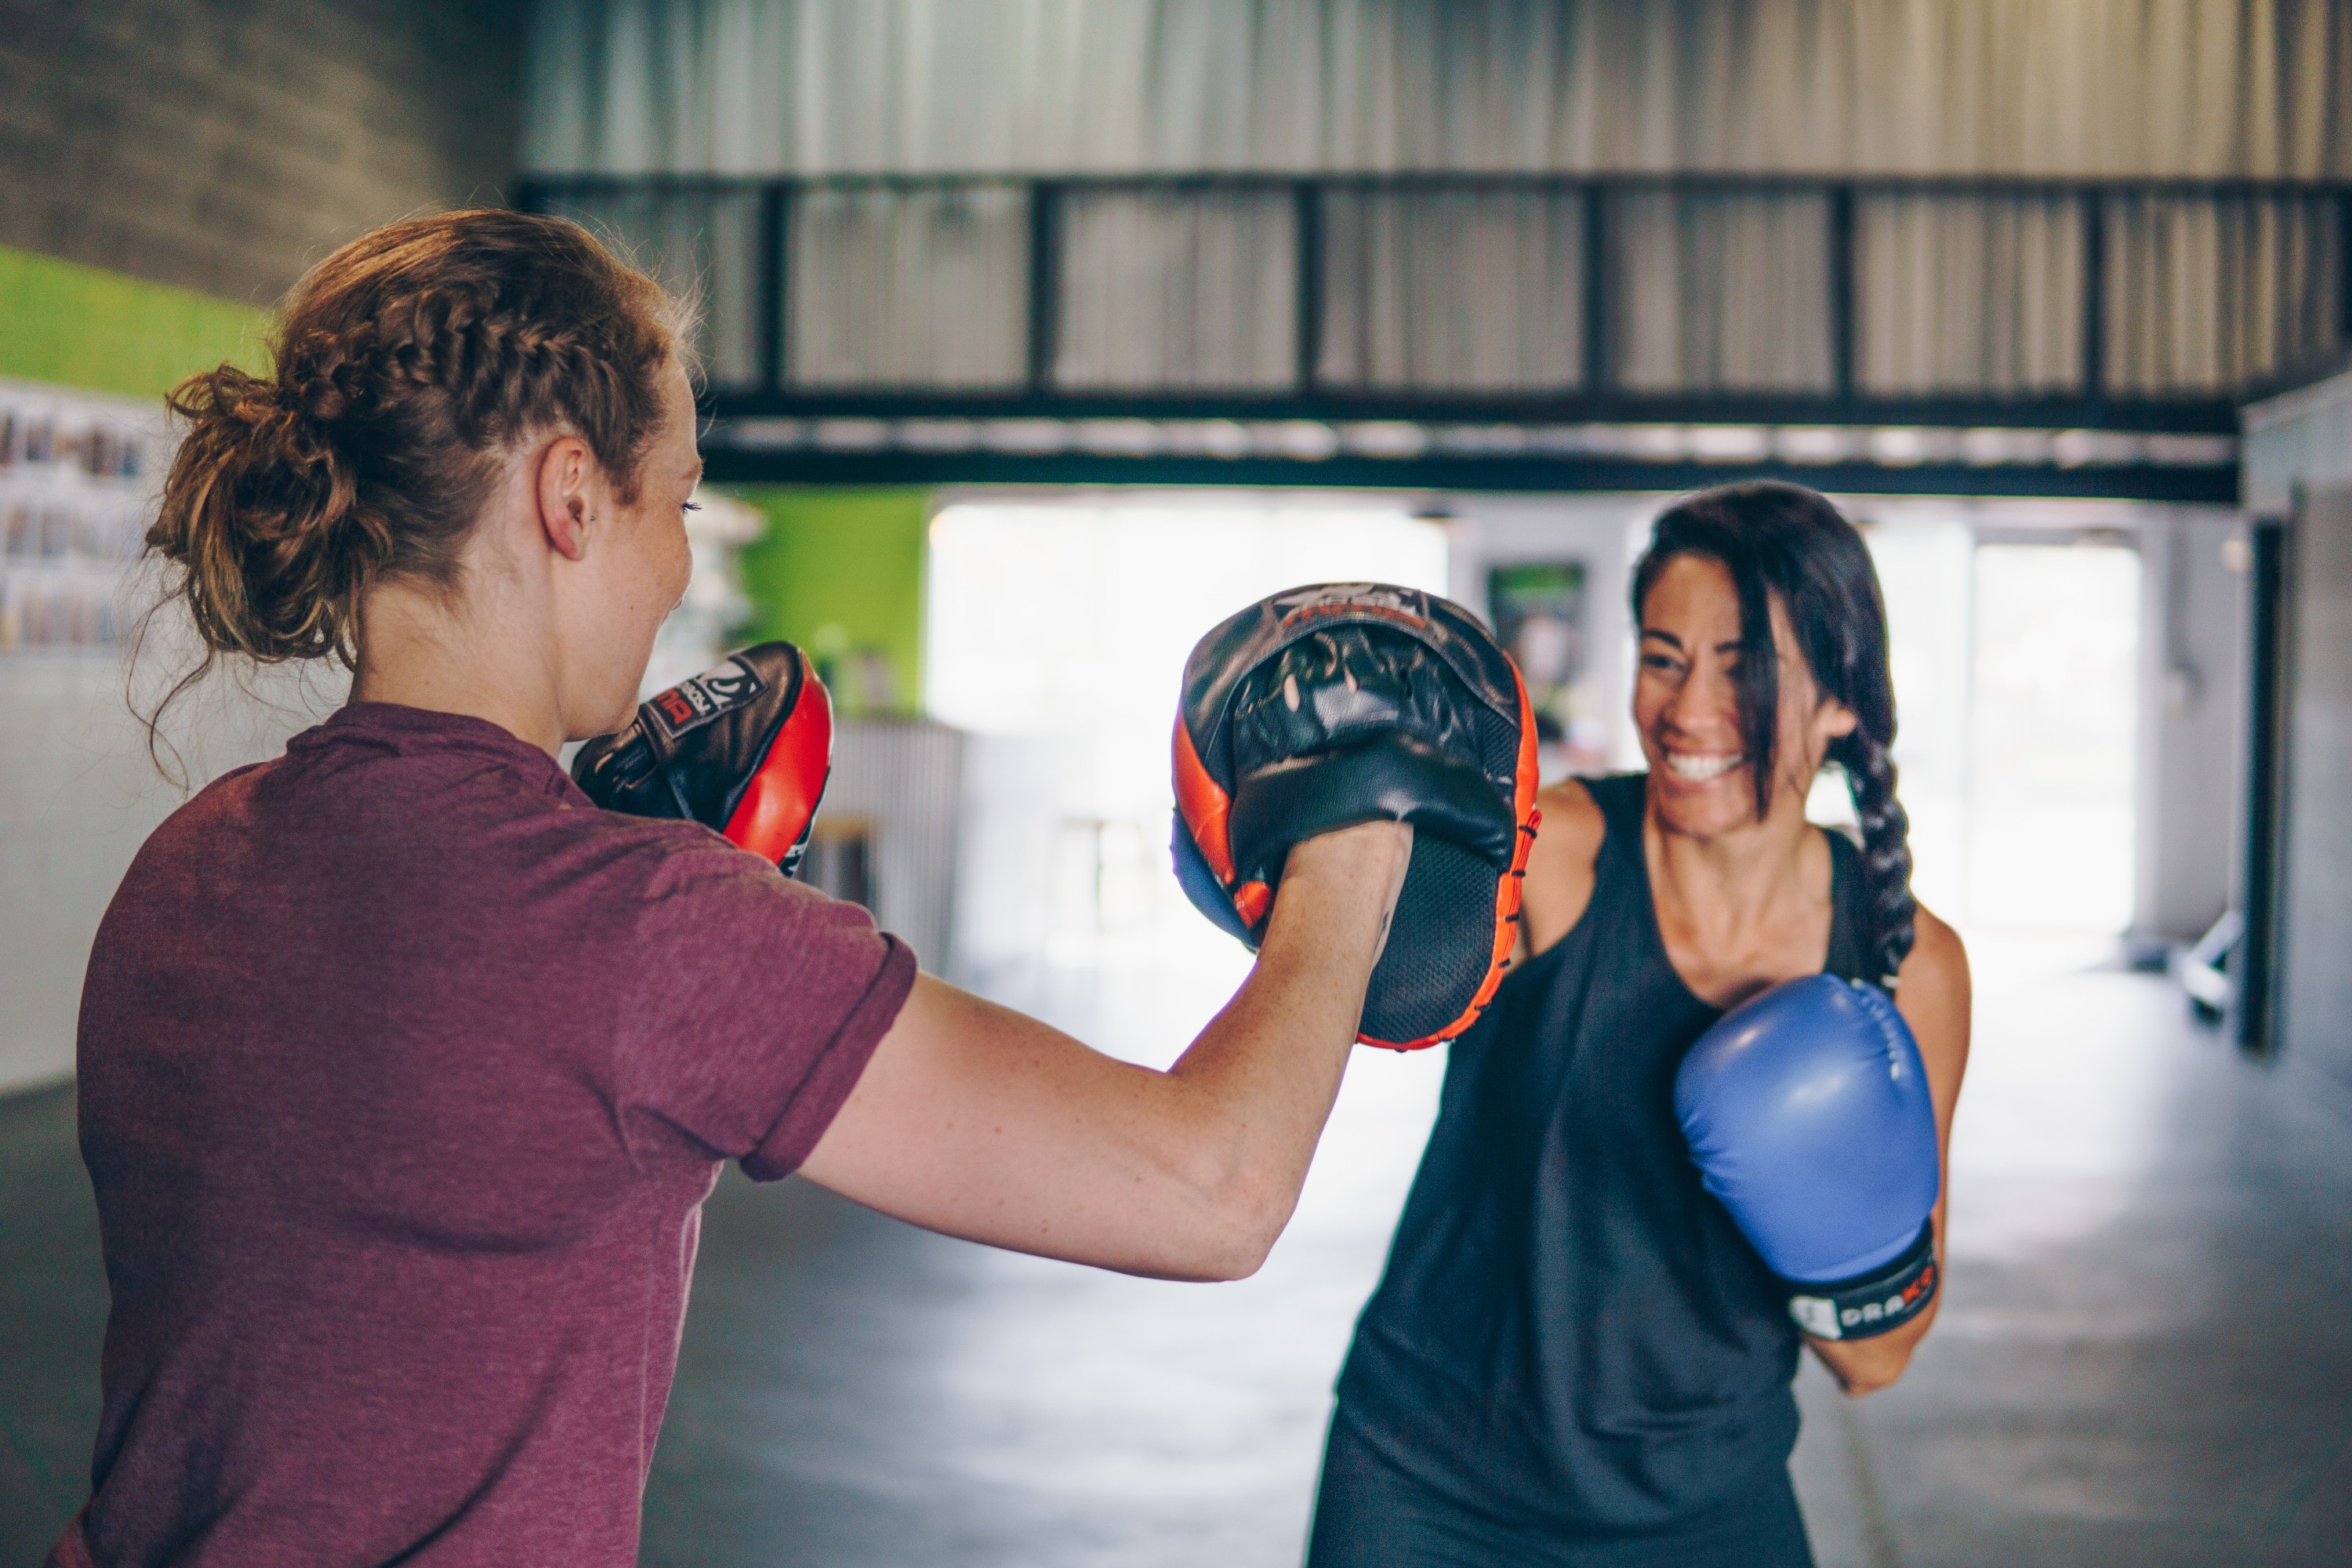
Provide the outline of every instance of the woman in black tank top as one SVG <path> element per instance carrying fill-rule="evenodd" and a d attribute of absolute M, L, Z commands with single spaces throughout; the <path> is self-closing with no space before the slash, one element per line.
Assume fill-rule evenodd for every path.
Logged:
<path fill-rule="evenodd" d="M 1945 1139 L 1968 1047 L 1968 975 L 1958 937 L 1909 897 L 1906 826 L 1887 752 L 1895 730 L 1882 603 L 1866 550 L 1850 524 L 1812 491 L 1778 484 L 1734 487 L 1691 498 L 1664 513 L 1633 580 L 1643 660 L 1633 707 L 1650 772 L 1555 785 L 1527 879 L 1522 961 L 1478 1026 L 1454 1043 L 1439 1114 L 1381 1284 L 1365 1310 L 1339 1383 L 1309 1552 L 1310 1568 L 1402 1568 L 1459 1563 L 1806 1565 L 1812 1562 L 1786 1467 L 1799 1425 L 1790 1383 L 1803 1342 L 1857 1395 L 1895 1381 L 1934 1310 L 1878 1339 L 1823 1344 L 1800 1334 L 1780 1286 L 1700 1181 L 1675 1120 L 1672 1085 L 1684 1052 L 1726 1011 L 1776 981 L 1818 971 L 1893 985 L 1926 1064 Z M 1862 847 L 1805 823 L 1807 789 L 1826 762 L 1841 763 L 1854 793 Z"/>

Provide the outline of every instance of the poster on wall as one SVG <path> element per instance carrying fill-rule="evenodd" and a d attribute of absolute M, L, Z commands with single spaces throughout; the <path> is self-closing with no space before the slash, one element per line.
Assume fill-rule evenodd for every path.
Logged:
<path fill-rule="evenodd" d="M 128 635 L 125 591 L 173 444 L 160 404 L 0 379 L 0 657 L 104 650 Z"/>
<path fill-rule="evenodd" d="M 1598 710 L 1589 674 L 1586 564 L 1579 559 L 1502 563 L 1489 569 L 1488 605 L 1496 637 L 1518 665 L 1534 709 L 1544 776 L 1548 781 L 1565 774 L 1605 772 L 1609 766 L 1607 726 Z"/>

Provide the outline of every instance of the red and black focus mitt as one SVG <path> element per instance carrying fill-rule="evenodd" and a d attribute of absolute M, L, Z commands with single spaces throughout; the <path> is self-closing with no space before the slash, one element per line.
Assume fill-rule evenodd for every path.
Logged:
<path fill-rule="evenodd" d="M 796 871 L 830 773 L 834 725 L 828 694 L 799 648 L 777 640 L 749 648 L 646 700 L 624 731 L 585 742 L 572 764 L 574 780 L 598 806 L 635 816 L 694 820 L 719 832 L 738 846 L 776 863 L 788 877 Z"/>
<path fill-rule="evenodd" d="M 1516 668 L 1475 617 L 1444 598 L 1386 584 L 1328 584 L 1296 589 L 1256 604 L 1210 632 L 1188 659 L 1173 742 L 1176 815 L 1172 846 L 1178 878 L 1196 907 L 1255 951 L 1290 847 L 1316 835 L 1377 819 L 1413 824 L 1414 846 L 1383 955 L 1371 975 L 1359 1039 L 1401 1050 L 1433 1045 L 1467 1029 L 1490 1000 L 1515 948 L 1523 875 L 1538 820 L 1536 734 L 1528 699 Z"/>

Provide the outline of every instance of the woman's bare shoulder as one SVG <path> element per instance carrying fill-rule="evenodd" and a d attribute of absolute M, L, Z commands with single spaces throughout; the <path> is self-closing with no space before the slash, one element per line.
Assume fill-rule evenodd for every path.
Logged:
<path fill-rule="evenodd" d="M 1570 776 L 1540 789 L 1536 800 L 1542 817 L 1534 855 L 1575 853 L 1589 863 L 1605 834 L 1605 816 L 1583 780 Z"/>
<path fill-rule="evenodd" d="M 1537 798 L 1542 819 L 1529 856 L 1522 899 L 1523 924 L 1528 953 L 1540 953 L 1575 927 L 1590 900 L 1594 880 L 1594 863 L 1606 830 L 1604 815 L 1582 782 L 1570 778 L 1543 788 Z"/>
<path fill-rule="evenodd" d="M 1966 1005 L 1971 986 L 1969 962 L 1961 938 L 1951 926 L 1923 906 L 1915 906 L 1913 947 L 1901 966 L 1899 989 L 1919 994 L 1927 999 Z"/>

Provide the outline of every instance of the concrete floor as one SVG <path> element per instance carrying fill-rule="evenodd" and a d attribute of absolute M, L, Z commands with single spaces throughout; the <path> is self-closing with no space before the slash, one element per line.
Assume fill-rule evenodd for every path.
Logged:
<path fill-rule="evenodd" d="M 1956 1140 L 1949 1291 L 1940 1322 L 1900 1388 L 1850 1405 L 1809 1368 L 1796 1475 L 1823 1567 L 2352 1563 L 2352 1098 L 2315 1073 L 2249 1068 L 2189 1024 L 2163 981 L 2081 967 L 2087 949 L 1980 938 L 1978 1046 Z M 1287 1564 L 1299 1559 L 1330 1380 L 1381 1258 L 1433 1104 L 1438 1061 L 1361 1055 L 1294 1225 L 1258 1278 L 1213 1289 L 1141 1282 L 982 1249 L 908 1229 L 796 1182 L 760 1190 L 730 1175 L 711 1203 L 676 1393 L 646 1500 L 646 1563 L 700 1568 L 780 1564 Z M 87 1461 L 104 1301 L 93 1218 L 61 1089 L 0 1100 L 0 1565 L 35 1563 L 78 1500 Z M 1127 1056 L 1164 1060 L 1222 995 L 1231 957 L 1167 967 L 1045 972 L 994 989 Z"/>

